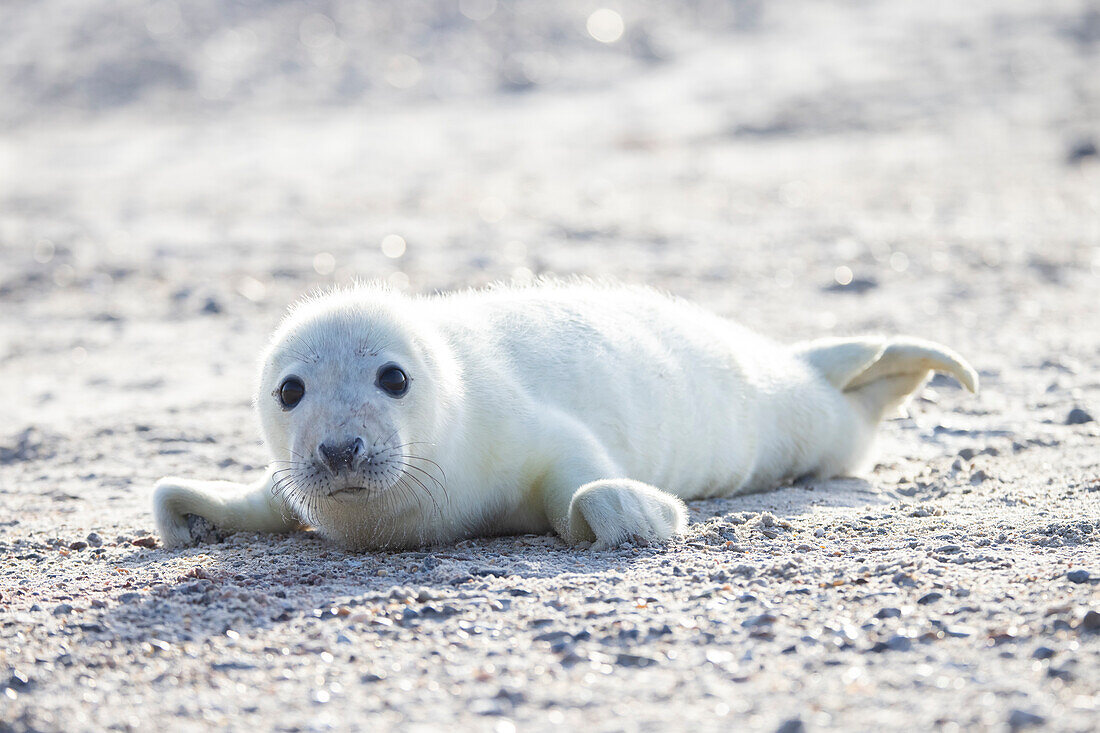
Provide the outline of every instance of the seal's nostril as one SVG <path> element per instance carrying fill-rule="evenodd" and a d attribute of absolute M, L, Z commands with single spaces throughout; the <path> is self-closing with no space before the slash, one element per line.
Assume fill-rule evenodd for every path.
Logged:
<path fill-rule="evenodd" d="M 321 443 L 318 447 L 318 453 L 322 463 L 331 471 L 335 472 L 338 468 L 337 461 L 338 456 L 337 452 L 329 448 L 325 443 Z"/>

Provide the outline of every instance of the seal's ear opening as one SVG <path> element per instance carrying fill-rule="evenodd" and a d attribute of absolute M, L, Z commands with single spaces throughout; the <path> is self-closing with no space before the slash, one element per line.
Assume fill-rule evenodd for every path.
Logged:
<path fill-rule="evenodd" d="M 911 337 L 865 337 L 848 339 L 822 339 L 797 347 L 796 351 L 831 383 L 856 401 L 872 419 L 877 421 L 884 415 L 904 405 L 908 398 L 921 387 L 934 371 L 949 374 L 971 393 L 977 393 L 979 382 L 977 373 L 961 356 L 941 345 Z"/>

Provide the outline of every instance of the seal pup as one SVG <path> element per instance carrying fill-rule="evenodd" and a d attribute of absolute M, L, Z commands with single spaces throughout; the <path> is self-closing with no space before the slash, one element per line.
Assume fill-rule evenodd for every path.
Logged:
<path fill-rule="evenodd" d="M 907 337 L 830 338 L 785 347 L 696 306 L 645 288 L 575 283 L 545 283 L 413 298 L 379 286 L 361 286 L 302 301 L 291 309 L 264 351 L 255 401 L 264 441 L 273 459 L 265 476 L 252 485 L 164 477 L 154 488 L 154 513 L 165 546 L 194 544 L 210 523 L 221 531 L 285 532 L 306 524 L 349 549 L 407 548 L 488 535 L 555 532 L 567 542 L 605 549 L 633 540 L 661 542 L 684 530 L 685 500 L 762 491 L 800 477 L 850 475 L 865 465 L 878 421 L 904 403 L 936 370 L 949 374 L 974 393 L 979 376 L 959 355 L 934 343 Z"/>

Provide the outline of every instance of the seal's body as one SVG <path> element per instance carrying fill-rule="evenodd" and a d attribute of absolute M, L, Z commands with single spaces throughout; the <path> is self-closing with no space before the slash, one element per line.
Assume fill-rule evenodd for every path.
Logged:
<path fill-rule="evenodd" d="M 961 358 L 943 347 L 909 338 L 828 339 L 786 348 L 681 300 L 640 288 L 545 284 L 418 298 L 369 287 L 335 293 L 298 305 L 275 333 L 263 360 L 257 403 L 264 438 L 275 459 L 266 477 L 252 486 L 164 478 L 155 491 L 155 512 L 166 545 L 192 543 L 193 514 L 224 530 L 285 531 L 305 522 L 349 548 L 407 547 L 493 534 L 555 531 L 567 541 L 606 548 L 632 539 L 665 540 L 685 525 L 683 500 L 765 490 L 800 476 L 830 477 L 859 470 L 865 460 L 878 422 L 919 388 L 934 369 L 950 373 L 970 390 L 977 390 L 977 375 Z"/>

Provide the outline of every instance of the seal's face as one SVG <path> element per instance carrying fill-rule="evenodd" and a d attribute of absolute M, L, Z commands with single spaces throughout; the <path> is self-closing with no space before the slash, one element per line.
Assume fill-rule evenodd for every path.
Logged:
<path fill-rule="evenodd" d="M 430 362 L 412 333 L 387 314 L 359 305 L 355 307 L 294 314 L 276 333 L 265 356 L 256 400 L 265 441 L 276 458 L 274 491 L 297 516 L 308 523 L 331 529 L 336 524 L 391 517 L 434 502 L 436 493 L 443 491 L 441 471 L 428 456 L 436 403 Z"/>

